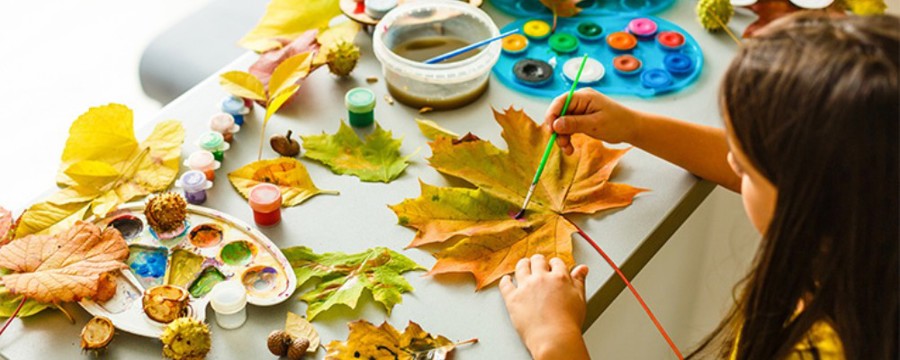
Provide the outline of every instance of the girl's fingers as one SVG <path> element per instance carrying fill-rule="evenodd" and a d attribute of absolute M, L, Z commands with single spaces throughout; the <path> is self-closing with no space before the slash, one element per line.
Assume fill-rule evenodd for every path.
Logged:
<path fill-rule="evenodd" d="M 588 267 L 585 265 L 578 265 L 572 270 L 570 275 L 575 281 L 576 285 L 581 291 L 583 295 L 585 291 L 585 280 L 587 275 L 589 271 Z"/>
<path fill-rule="evenodd" d="M 540 254 L 536 254 L 531 257 L 531 273 L 533 274 L 543 272 L 549 272 L 549 267 L 546 260 L 544 256 Z"/>
<path fill-rule="evenodd" d="M 501 294 L 505 302 L 510 293 L 516 288 L 512 281 L 512 277 L 509 275 L 504 275 L 501 279 L 499 284 L 499 288 L 501 292 Z"/>
<path fill-rule="evenodd" d="M 559 258 L 555 257 L 551 259 L 549 263 L 551 268 L 551 272 L 555 273 L 566 274 L 567 272 L 567 267 L 564 261 Z"/>
<path fill-rule="evenodd" d="M 516 281 L 520 283 L 528 276 L 531 275 L 531 263 L 529 258 L 522 258 L 517 262 L 515 271 Z"/>
<path fill-rule="evenodd" d="M 559 147 L 564 149 L 568 147 L 570 147 L 571 141 L 571 140 L 570 136 L 566 135 L 559 135 L 557 138 L 557 143 Z"/>

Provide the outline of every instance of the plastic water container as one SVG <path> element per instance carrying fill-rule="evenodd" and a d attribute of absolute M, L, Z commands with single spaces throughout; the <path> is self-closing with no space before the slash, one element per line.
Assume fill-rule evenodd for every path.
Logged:
<path fill-rule="evenodd" d="M 429 64 L 404 58 L 393 51 L 398 45 L 417 39 L 442 37 L 458 39 L 468 43 L 473 43 L 499 35 L 499 30 L 489 16 L 478 8 L 461 1 L 436 0 L 411 2 L 399 6 L 388 13 L 376 27 L 373 38 L 374 53 L 382 65 L 384 76 L 391 94 L 397 101 L 413 107 L 429 107 L 440 110 L 458 108 L 473 102 L 485 92 L 492 68 L 499 58 L 501 51 L 501 42 L 497 41 L 473 51 L 479 53 L 463 60 Z"/>
<path fill-rule="evenodd" d="M 219 326 L 224 329 L 235 329 L 241 326 L 245 323 L 247 315 L 246 314 L 247 294 L 246 289 L 242 283 L 236 280 L 228 280 L 215 285 L 211 292 L 211 299 L 210 304 L 216 314 L 216 321 Z"/>

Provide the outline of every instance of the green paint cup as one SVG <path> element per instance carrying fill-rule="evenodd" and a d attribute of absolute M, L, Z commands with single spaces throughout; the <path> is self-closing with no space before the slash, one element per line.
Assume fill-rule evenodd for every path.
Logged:
<path fill-rule="evenodd" d="M 348 111 L 349 122 L 352 127 L 366 127 L 371 126 L 374 122 L 374 109 L 376 104 L 375 95 L 371 90 L 364 88 L 354 88 L 347 92 L 345 99 L 345 105 Z"/>

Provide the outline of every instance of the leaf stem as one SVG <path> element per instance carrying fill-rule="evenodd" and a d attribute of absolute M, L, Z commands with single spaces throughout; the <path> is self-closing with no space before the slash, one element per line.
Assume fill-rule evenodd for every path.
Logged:
<path fill-rule="evenodd" d="M 23 295 L 22 300 L 16 309 L 7 320 L 4 325 L 0 331 L 0 336 L 4 333 L 7 328 L 16 317 L 23 307 L 26 301 L 27 301 L 27 297 Z"/>
<path fill-rule="evenodd" d="M 709 15 L 711 15 L 727 34 L 735 41 L 738 46 L 742 46 L 742 43 L 730 29 L 714 12 L 710 11 L 709 10 Z"/>
<path fill-rule="evenodd" d="M 479 341 L 478 338 L 474 338 L 458 342 L 454 344 L 454 346 L 458 346 L 462 345 L 473 344 L 477 343 Z"/>

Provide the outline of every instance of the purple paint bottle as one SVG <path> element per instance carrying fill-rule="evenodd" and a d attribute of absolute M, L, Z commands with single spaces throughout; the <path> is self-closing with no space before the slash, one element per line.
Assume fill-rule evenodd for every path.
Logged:
<path fill-rule="evenodd" d="M 207 190 L 211 188 L 213 184 L 212 182 L 207 180 L 206 175 L 200 171 L 193 170 L 184 173 L 176 183 L 176 187 L 181 187 L 184 191 L 185 198 L 189 204 L 199 205 L 204 203 L 207 199 Z"/>

